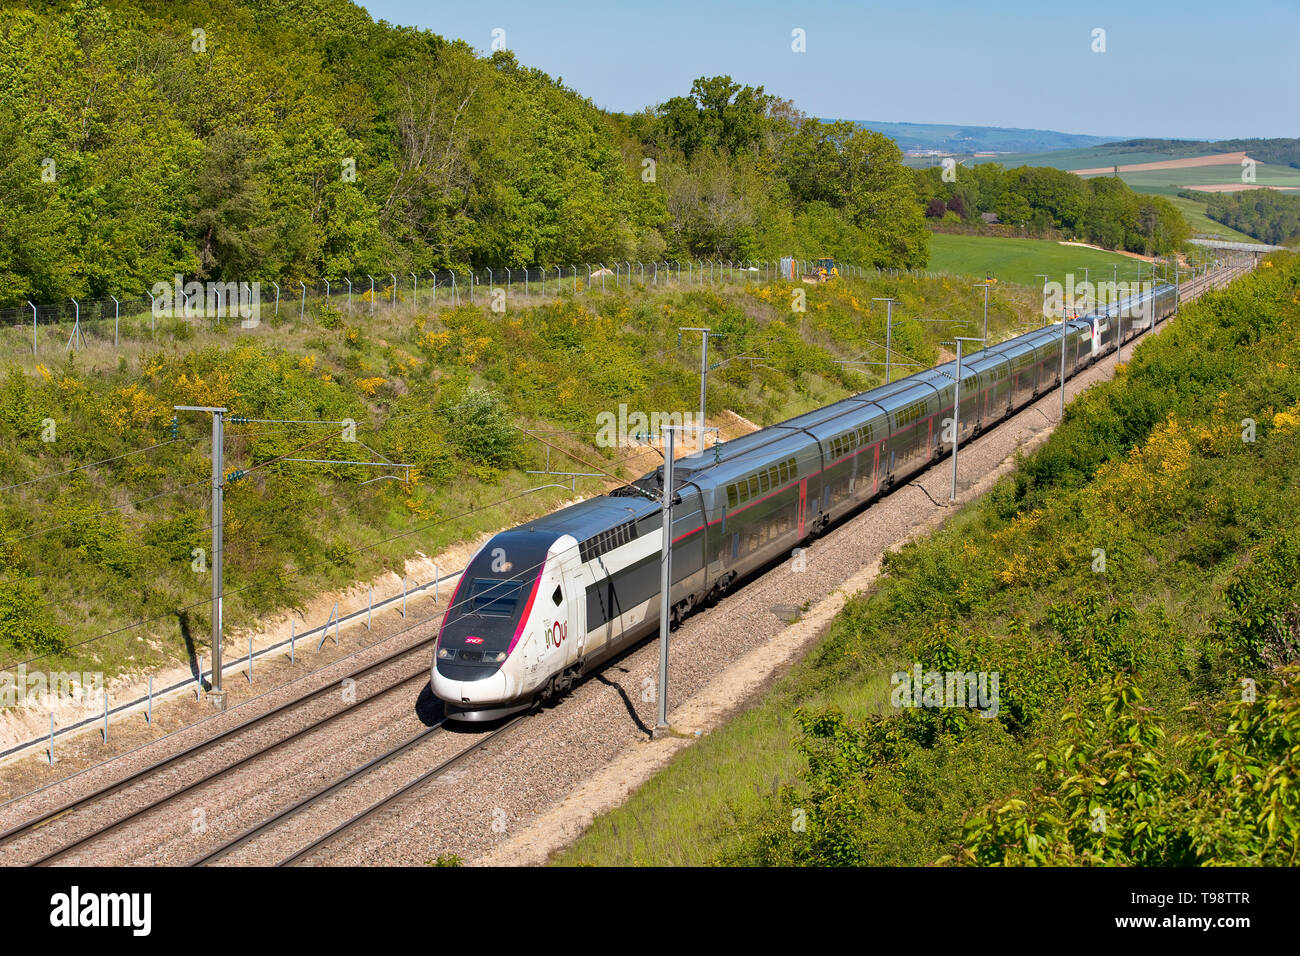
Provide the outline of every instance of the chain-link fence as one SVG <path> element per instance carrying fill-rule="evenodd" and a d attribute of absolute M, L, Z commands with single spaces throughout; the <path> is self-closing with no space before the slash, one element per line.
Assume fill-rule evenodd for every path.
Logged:
<path fill-rule="evenodd" d="M 500 311 L 523 305 L 535 305 L 557 297 L 777 280 L 795 281 L 816 268 L 809 260 L 701 260 L 626 260 L 547 267 L 412 271 L 329 278 L 314 281 L 200 282 L 177 277 L 143 292 L 128 292 L 102 299 L 23 303 L 0 309 L 0 328 L 5 330 L 4 352 L 53 355 L 99 343 L 184 334 L 179 324 L 201 319 L 250 328 L 269 318 L 314 318 L 336 314 L 360 316 L 386 309 L 434 309 L 478 305 Z M 858 277 L 891 273 L 844 263 L 835 263 L 840 275 Z"/>

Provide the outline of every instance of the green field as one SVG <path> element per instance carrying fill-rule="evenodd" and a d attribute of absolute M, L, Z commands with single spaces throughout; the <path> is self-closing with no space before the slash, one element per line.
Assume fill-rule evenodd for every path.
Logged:
<path fill-rule="evenodd" d="M 1096 146 L 1035 153 L 1018 153 L 969 159 L 970 164 L 1000 163 L 1009 169 L 1024 165 L 1050 167 L 1061 169 L 1080 169 L 1163 161 L 1173 158 L 1169 154 L 1139 151 L 1129 148 L 1110 146 Z"/>
<path fill-rule="evenodd" d="M 1236 163 L 1223 165 L 1128 172 L 1121 172 L 1118 177 L 1136 191 L 1169 196 L 1194 185 L 1242 183 L 1242 167 Z M 1259 163 L 1256 167 L 1255 186 L 1277 186 L 1300 189 L 1300 169 L 1279 165 Z"/>
<path fill-rule="evenodd" d="M 1134 279 L 1141 261 L 1118 254 L 1044 240 L 958 235 L 936 233 L 931 236 L 930 270 L 971 276 L 979 280 L 990 274 L 1003 283 L 1010 282 L 1032 287 L 1040 287 L 1043 281 L 1037 274 L 1046 274 L 1059 281 L 1067 271 L 1081 275 L 1086 267 L 1095 276 L 1111 278 L 1117 265 L 1119 279 Z"/>
<path fill-rule="evenodd" d="M 1184 158 L 1181 154 L 1148 152 L 1113 146 L 1099 146 L 1038 153 L 1023 153 L 967 159 L 966 164 L 999 163 L 1008 169 L 1024 165 L 1071 170 L 1142 164 Z M 1241 167 L 1236 163 L 1226 163 L 1222 165 L 1127 172 L 1121 172 L 1118 177 L 1139 192 L 1173 195 L 1191 185 L 1236 183 L 1241 181 Z M 1300 188 L 1300 169 L 1278 164 L 1260 163 L 1256 167 L 1256 184 L 1260 186 L 1278 186 Z M 1206 151 L 1191 155 L 1211 155 Z"/>

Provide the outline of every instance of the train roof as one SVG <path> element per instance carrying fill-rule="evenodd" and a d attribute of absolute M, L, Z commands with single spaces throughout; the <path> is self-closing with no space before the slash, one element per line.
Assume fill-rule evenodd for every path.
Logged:
<path fill-rule="evenodd" d="M 628 521 L 654 513 L 659 510 L 659 504 L 640 495 L 599 496 L 579 502 L 521 525 L 514 531 L 552 536 L 552 540 L 564 534 L 571 534 L 580 542 L 595 534 Z"/>
<path fill-rule="evenodd" d="M 872 402 L 887 412 L 899 409 L 922 398 L 927 399 L 933 398 L 938 394 L 936 386 L 922 376 L 926 373 L 917 373 L 903 380 L 905 387 L 893 388 L 883 394 L 869 393 Z"/>
<path fill-rule="evenodd" d="M 697 477 L 720 481 L 733 474 L 747 472 L 773 456 L 778 457 L 796 454 L 814 443 L 814 439 L 801 429 L 779 423 L 707 449 L 701 454 L 697 452 L 676 462 L 675 475 L 680 474 L 688 481 Z M 761 452 L 764 457 L 758 459 L 754 457 Z"/>

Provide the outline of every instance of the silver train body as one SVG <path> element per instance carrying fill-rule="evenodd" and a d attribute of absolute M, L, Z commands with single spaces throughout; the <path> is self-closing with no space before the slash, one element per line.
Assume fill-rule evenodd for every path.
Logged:
<path fill-rule="evenodd" d="M 563 692 L 582 676 L 659 629 L 662 517 L 659 503 L 662 481 L 662 468 L 613 493 L 587 500 L 494 536 L 473 557 L 463 573 L 441 627 L 432 670 L 432 690 L 454 720 L 493 720 Z M 948 362 L 727 442 L 674 463 L 671 606 L 674 623 L 697 606 L 722 595 L 745 578 L 952 452 L 942 423 L 953 416 L 956 362 Z M 959 441 L 967 441 L 1061 384 L 1061 326 L 1058 322 L 963 357 Z M 1161 286 L 1114 308 L 1064 322 L 1066 379 L 1115 349 L 1121 325 L 1125 340 L 1167 317 L 1177 305 L 1173 287 Z"/>

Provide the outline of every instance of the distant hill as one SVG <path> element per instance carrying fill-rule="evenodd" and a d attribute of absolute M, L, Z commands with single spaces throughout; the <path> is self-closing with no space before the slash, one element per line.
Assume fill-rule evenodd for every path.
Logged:
<path fill-rule="evenodd" d="M 1067 170 L 1147 163 L 1221 153 L 1244 152 L 1262 164 L 1300 168 L 1300 139 L 1239 139 L 1215 141 L 1156 139 L 1132 139 L 1050 151 L 1028 150 L 1000 156 L 975 158 L 975 163 L 998 162 L 1010 167 L 1021 165 L 1046 166 Z"/>
<path fill-rule="evenodd" d="M 1093 146 L 1113 141 L 1114 137 L 1073 134 L 1047 130 L 940 124 L 897 123 L 858 120 L 857 125 L 883 134 L 894 140 L 905 153 L 916 153 L 934 150 L 959 154 L 986 152 L 1009 153 L 1033 153 Z"/>

